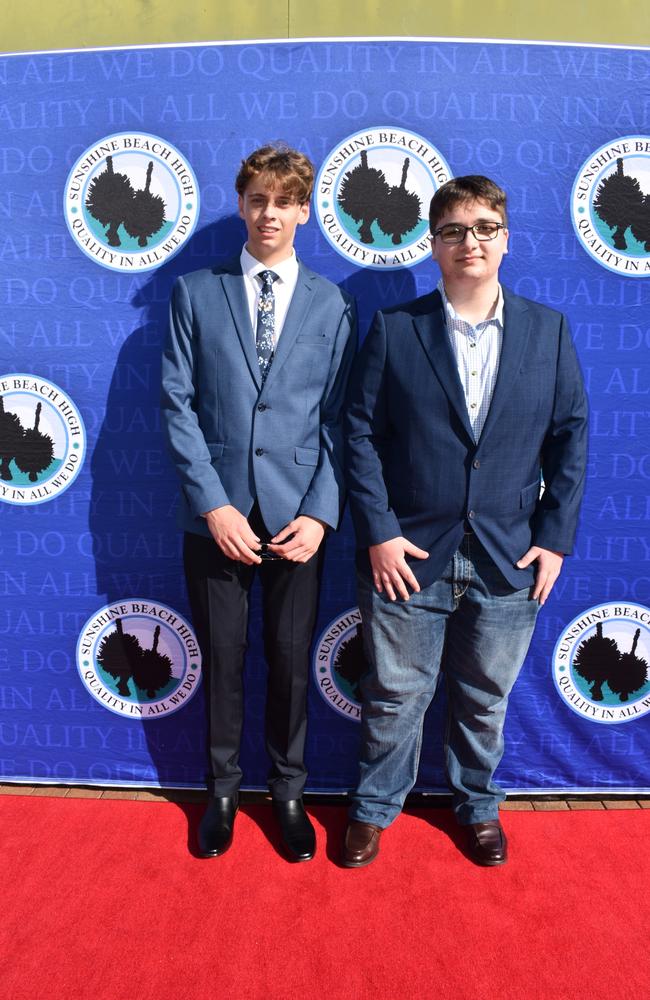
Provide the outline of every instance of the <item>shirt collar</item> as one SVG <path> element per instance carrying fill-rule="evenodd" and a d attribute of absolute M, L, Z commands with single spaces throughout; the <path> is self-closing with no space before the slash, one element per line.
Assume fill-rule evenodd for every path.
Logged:
<path fill-rule="evenodd" d="M 297 257 L 294 250 L 292 250 L 291 256 L 279 263 L 269 266 L 262 263 L 251 254 L 244 244 L 240 257 L 240 261 L 243 274 L 252 280 L 261 272 L 267 270 L 272 270 L 278 277 L 281 282 L 286 283 L 297 277 L 299 267 Z"/>
<path fill-rule="evenodd" d="M 437 288 L 442 297 L 444 307 L 450 321 L 459 321 L 468 322 L 456 311 L 446 295 L 443 279 L 441 278 L 438 283 Z M 503 316 L 504 302 L 502 289 L 500 283 L 498 286 L 498 298 L 493 316 L 486 320 L 480 322 L 495 322 L 503 329 Z M 475 325 L 480 327 L 481 323 Z"/>

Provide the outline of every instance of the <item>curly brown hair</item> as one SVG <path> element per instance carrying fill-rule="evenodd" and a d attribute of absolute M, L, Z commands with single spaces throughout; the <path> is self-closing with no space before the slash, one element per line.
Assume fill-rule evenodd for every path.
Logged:
<path fill-rule="evenodd" d="M 243 160 L 235 181 L 235 187 L 238 194 L 242 197 L 248 184 L 253 177 L 264 175 L 269 187 L 279 187 L 284 193 L 293 196 L 299 204 L 303 204 L 309 200 L 314 184 L 315 168 L 307 156 L 281 142 L 274 142 L 256 150 Z"/>

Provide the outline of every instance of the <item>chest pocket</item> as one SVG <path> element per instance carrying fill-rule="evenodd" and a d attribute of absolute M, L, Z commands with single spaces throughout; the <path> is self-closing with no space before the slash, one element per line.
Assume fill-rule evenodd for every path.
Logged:
<path fill-rule="evenodd" d="M 296 339 L 296 344 L 304 344 L 309 346 L 324 347 L 329 347 L 331 342 L 331 338 L 324 334 L 316 335 L 299 334 Z"/>

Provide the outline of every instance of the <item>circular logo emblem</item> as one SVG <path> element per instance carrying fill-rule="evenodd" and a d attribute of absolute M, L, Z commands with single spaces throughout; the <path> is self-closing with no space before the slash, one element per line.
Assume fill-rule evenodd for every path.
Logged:
<path fill-rule="evenodd" d="M 641 717 L 650 711 L 650 609 L 639 604 L 604 604 L 589 609 L 570 623 L 556 644 L 553 655 L 554 680 L 560 694 L 572 710 L 591 721 L 608 724 L 627 722 Z"/>
<path fill-rule="evenodd" d="M 361 678 L 368 668 L 363 649 L 361 616 L 358 608 L 352 608 L 330 622 L 319 638 L 314 651 L 313 666 L 314 676 L 321 695 L 335 711 L 349 719 L 359 721 L 361 714 L 361 698 L 359 684 Z"/>
<path fill-rule="evenodd" d="M 603 266 L 628 277 L 650 277 L 650 136 L 626 136 L 612 141 L 598 148 L 581 168 L 574 183 L 571 200 L 572 221 L 578 237 L 585 250 Z"/>
<path fill-rule="evenodd" d="M 165 140 L 154 135 L 128 132 L 106 137 L 87 149 L 73 166 L 66 184 L 64 203 L 66 220 L 73 238 L 83 252 L 101 265 L 112 270 L 129 272 L 152 270 L 179 251 L 197 225 L 199 207 L 199 192 L 194 172 L 187 161 L 175 147 Z"/>
<path fill-rule="evenodd" d="M 174 713 L 185 705 L 195 694 L 201 679 L 201 656 L 193 630 L 180 614 L 168 606 L 142 599 L 129 599 L 102 607 L 89 619 L 79 637 L 76 653 L 77 665 L 82 681 L 92 696 L 107 709 L 117 714 L 146 721 Z"/>
<path fill-rule="evenodd" d="M 317 218 L 322 232 L 338 253 L 358 265 L 382 270 L 413 266 L 430 255 L 428 212 L 431 198 L 441 185 L 451 177 L 451 171 L 442 154 L 425 139 L 415 133 L 389 126 L 363 130 L 350 136 L 332 150 L 320 169 L 315 186 L 314 200 Z"/>
<path fill-rule="evenodd" d="M 0 500 L 16 505 L 32 505 L 50 500 L 70 486 L 80 471 L 85 456 L 86 440 L 85 429 L 77 407 L 67 394 L 53 383 L 33 375 L 21 374 L 0 375 Z"/>

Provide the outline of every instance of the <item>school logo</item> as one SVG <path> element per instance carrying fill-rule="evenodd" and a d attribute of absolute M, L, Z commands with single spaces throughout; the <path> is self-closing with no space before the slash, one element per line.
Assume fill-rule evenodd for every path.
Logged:
<path fill-rule="evenodd" d="M 0 500 L 14 505 L 32 505 L 51 500 L 70 486 L 80 471 L 85 456 L 86 440 L 85 429 L 77 407 L 68 395 L 53 383 L 33 375 L 21 374 L 0 375 Z"/>
<path fill-rule="evenodd" d="M 64 205 L 66 220 L 72 237 L 83 252 L 101 265 L 112 270 L 130 272 L 152 270 L 179 251 L 196 227 L 199 210 L 199 193 L 195 175 L 188 162 L 175 147 L 165 140 L 154 135 L 127 132 L 106 137 L 87 149 L 73 166 L 66 183 Z"/>
<path fill-rule="evenodd" d="M 571 200 L 572 221 L 577 235 L 584 249 L 604 267 L 628 277 L 650 276 L 650 136 L 636 135 L 613 140 L 597 149 L 581 168 L 574 183 Z"/>
<path fill-rule="evenodd" d="M 361 616 L 357 607 L 348 610 L 329 623 L 319 638 L 314 650 L 313 665 L 314 675 L 318 689 L 322 696 L 335 711 L 349 719 L 359 722 L 361 713 L 361 697 L 359 685 L 361 678 L 368 668 L 363 649 Z"/>
<path fill-rule="evenodd" d="M 76 653 L 77 666 L 82 680 L 91 695 L 106 708 L 117 714 L 146 721 L 172 714 L 185 705 L 195 694 L 201 679 L 201 655 L 192 628 L 180 614 L 166 605 L 142 599 L 129 599 L 103 607 L 89 619 L 79 637 Z"/>
<path fill-rule="evenodd" d="M 573 711 L 592 721 L 605 724 L 628 722 L 650 712 L 650 610 L 642 605 L 621 603 L 600 605 L 589 609 L 570 623 L 558 641 L 553 654 L 553 670 L 555 683 L 559 693 Z"/>
<path fill-rule="evenodd" d="M 428 212 L 431 198 L 441 185 L 451 177 L 451 171 L 442 154 L 424 138 L 412 132 L 390 126 L 363 130 L 348 137 L 330 152 L 318 174 L 314 195 L 316 215 L 323 234 L 337 252 L 357 265 L 385 270 L 413 266 L 430 255 Z"/>

